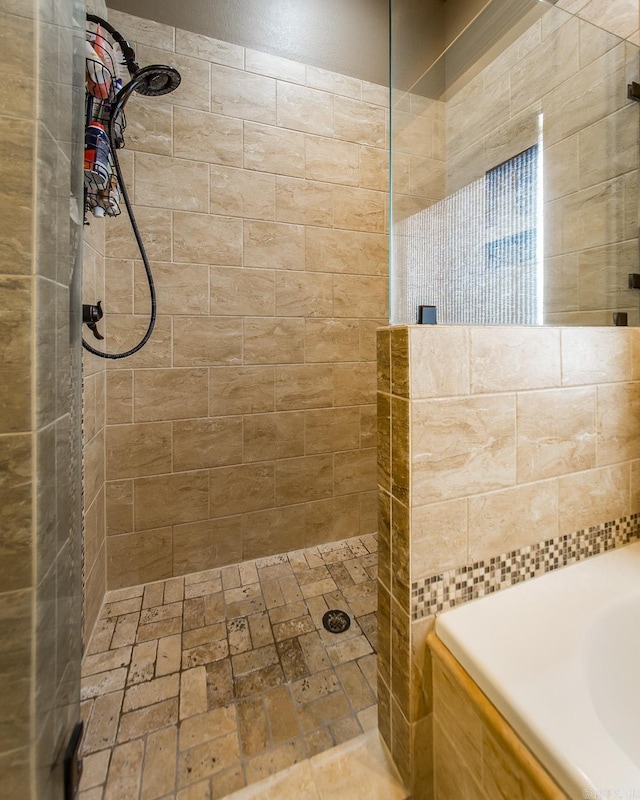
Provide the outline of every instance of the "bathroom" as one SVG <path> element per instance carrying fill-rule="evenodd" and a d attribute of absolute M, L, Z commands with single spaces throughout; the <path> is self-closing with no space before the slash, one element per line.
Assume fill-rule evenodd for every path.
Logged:
<path fill-rule="evenodd" d="M 356 797 L 374 774 L 384 798 L 529 797 L 524 778 L 517 792 L 478 783 L 491 764 L 470 766 L 464 747 L 449 740 L 430 654 L 434 614 L 515 583 L 545 585 L 541 573 L 638 539 L 640 441 L 637 378 L 638 291 L 628 282 L 638 263 L 638 121 L 633 82 L 640 82 L 638 3 L 633 0 L 453 0 L 284 4 L 172 3 L 7 0 L 2 7 L 2 297 L 2 502 L 2 798 L 74 798 L 78 752 L 85 757 L 80 798 L 272 796 Z M 125 144 L 116 154 L 147 254 L 138 251 L 121 186 L 119 216 L 91 214 L 83 191 L 87 11 L 100 18 L 130 42 L 138 65 L 167 65 L 181 76 L 168 94 L 127 96 Z M 148 342 L 124 359 L 101 358 L 81 344 L 115 355 L 135 349 L 149 327 L 151 304 L 144 259 L 153 275 L 158 310 Z M 332 610 L 346 610 L 350 628 L 332 633 L 321 621 Z M 82 323 L 83 305 L 105 309 L 93 330 Z M 419 305 L 438 325 L 416 325 Z M 471 774 L 464 788 L 451 777 Z"/>

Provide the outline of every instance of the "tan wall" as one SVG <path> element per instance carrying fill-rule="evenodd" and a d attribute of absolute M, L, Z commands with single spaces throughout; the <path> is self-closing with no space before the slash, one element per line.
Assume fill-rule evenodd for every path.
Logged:
<path fill-rule="evenodd" d="M 107 566 L 109 588 L 162 578 L 375 530 L 375 329 L 387 319 L 386 152 L 387 89 L 111 11 L 110 21 L 135 43 L 140 62 L 169 62 L 182 70 L 183 85 L 172 95 L 147 101 L 134 96 L 127 109 L 127 145 L 121 156 L 153 267 L 158 293 L 158 323 L 151 341 L 136 357 L 107 364 Z M 147 324 L 148 294 L 125 214 L 106 223 L 108 349 L 115 352 L 134 343 Z"/>
<path fill-rule="evenodd" d="M 70 0 L 50 7 L 23 1 L 4 4 L 0 15 L 3 43 L 0 53 L 0 302 L 0 548 L 0 709 L 0 781 L 2 796 L 30 800 L 63 794 L 60 757 L 79 712 L 81 609 L 80 430 L 79 292 L 80 266 L 76 261 L 81 195 L 80 163 L 70 161 L 70 153 L 79 153 L 78 128 L 70 122 L 82 113 L 73 105 L 81 78 L 71 59 L 61 59 L 57 53 L 72 53 L 77 46 L 73 22 L 81 12 Z"/>
<path fill-rule="evenodd" d="M 417 751 L 429 747 L 431 702 L 429 663 L 425 662 L 425 638 L 434 616 L 422 616 L 420 591 L 429 592 L 428 579 L 453 569 L 490 560 L 494 557 L 605 523 L 626 519 L 640 511 L 640 374 L 637 361 L 640 329 L 417 326 L 381 332 L 379 342 L 379 458 L 380 546 L 379 589 L 380 639 L 379 657 L 381 728 L 406 781 L 413 781 L 415 797 L 429 797 L 429 764 Z"/>

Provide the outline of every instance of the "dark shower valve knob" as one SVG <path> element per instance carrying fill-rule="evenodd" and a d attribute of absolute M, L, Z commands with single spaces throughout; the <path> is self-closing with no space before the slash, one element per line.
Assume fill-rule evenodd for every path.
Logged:
<path fill-rule="evenodd" d="M 102 341 L 104 338 L 97 329 L 97 323 L 104 317 L 104 312 L 101 305 L 101 301 L 98 301 L 96 305 L 87 304 L 83 304 L 82 309 L 82 319 L 92 332 L 95 338 Z"/>

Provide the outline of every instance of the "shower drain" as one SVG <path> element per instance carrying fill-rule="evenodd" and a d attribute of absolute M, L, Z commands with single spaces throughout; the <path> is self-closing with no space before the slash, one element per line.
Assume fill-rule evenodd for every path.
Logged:
<path fill-rule="evenodd" d="M 345 611 L 334 609 L 326 612 L 323 616 L 322 620 L 324 628 L 328 631 L 335 634 L 341 633 L 345 631 L 350 627 L 351 621 L 349 616 Z"/>

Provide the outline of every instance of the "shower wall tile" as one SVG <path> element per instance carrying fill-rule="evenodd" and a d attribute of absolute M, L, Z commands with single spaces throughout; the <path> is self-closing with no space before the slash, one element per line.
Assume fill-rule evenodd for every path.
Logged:
<path fill-rule="evenodd" d="M 136 112 L 135 119 L 127 121 L 126 144 L 130 150 L 138 150 L 142 152 L 168 156 L 172 155 L 173 145 L 173 110 L 171 105 L 157 98 L 136 97 Z"/>
<path fill-rule="evenodd" d="M 305 177 L 305 134 L 277 127 L 244 121 L 244 152 L 243 165 L 245 169 L 261 171 L 294 177 Z"/>
<path fill-rule="evenodd" d="M 242 262 L 242 241 L 243 229 L 241 220 L 222 216 L 211 216 L 207 214 L 184 213 L 176 211 L 173 215 L 173 258 L 175 262 L 231 266 L 236 265 L 240 266 Z"/>
<path fill-rule="evenodd" d="M 106 367 L 106 560 L 109 586 L 151 580 L 168 569 L 175 575 L 376 530 L 375 465 L 375 331 L 386 322 L 388 257 L 386 222 L 388 155 L 386 148 L 388 90 L 362 81 L 184 31 L 151 26 L 124 13 L 117 16 L 122 31 L 141 31 L 135 41 L 140 61 L 173 64 L 183 73 L 179 90 L 155 102 L 134 97 L 127 109 L 133 147 L 122 151 L 123 168 L 134 189 L 138 221 L 151 258 L 157 293 L 158 320 L 149 344 L 134 356 Z M 86 287 L 94 298 L 106 296 L 107 351 L 133 346 L 146 330 L 149 299 L 145 275 L 125 216 L 105 223 L 106 243 L 87 248 Z M 97 561 L 88 579 L 93 585 L 105 556 L 95 535 L 90 550 Z M 103 501 L 99 491 L 88 510 L 93 525 Z M 86 385 L 87 403 L 94 409 L 95 386 Z M 106 293 L 102 283 L 104 252 L 108 258 Z M 161 553 L 153 559 L 150 542 L 160 543 Z"/>
<path fill-rule="evenodd" d="M 244 62 L 244 48 L 234 44 L 215 39 L 196 33 L 175 28 L 175 52 L 188 55 L 214 63 L 242 69 Z"/>
<path fill-rule="evenodd" d="M 209 314 L 209 267 L 203 263 L 198 265 L 165 263 L 156 261 L 151 263 L 157 293 L 162 299 L 161 312 L 170 315 L 176 314 L 205 315 Z M 140 261 L 136 262 L 134 298 L 135 314 L 146 316 L 150 306 L 148 284 Z"/>
<path fill-rule="evenodd" d="M 246 72 L 211 64 L 211 111 L 227 116 L 269 124 L 276 124 L 276 83 L 274 79 Z"/>
<path fill-rule="evenodd" d="M 173 115 L 173 155 L 180 158 L 190 159 L 197 163 L 200 170 L 206 175 L 206 170 L 202 166 L 202 161 L 231 166 L 241 166 L 243 154 L 242 121 L 217 114 L 208 113 L 192 109 L 175 107 Z"/>
<path fill-rule="evenodd" d="M 209 194 L 209 185 L 207 173 L 198 162 L 139 152 L 135 156 L 134 196 L 136 204 L 144 206 L 155 206 L 160 199 L 164 207 L 186 211 L 204 212 L 208 210 Z M 189 192 L 183 191 L 185 186 L 189 186 Z"/>

